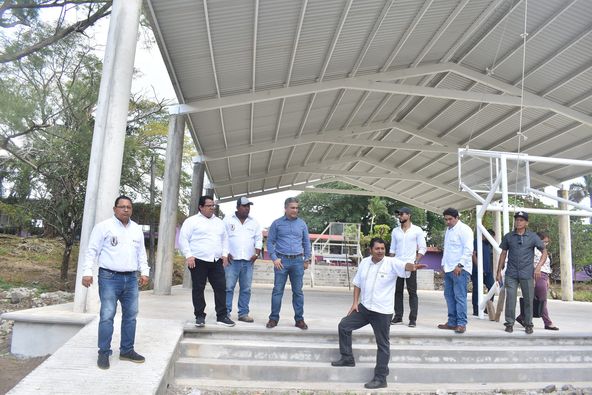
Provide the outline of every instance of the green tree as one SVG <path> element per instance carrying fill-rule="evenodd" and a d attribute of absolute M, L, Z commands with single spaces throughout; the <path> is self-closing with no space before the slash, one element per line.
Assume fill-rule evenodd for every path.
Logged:
<path fill-rule="evenodd" d="M 383 220 L 389 217 L 389 212 L 385 200 L 377 196 L 375 196 L 370 198 L 368 205 L 368 209 L 370 217 L 370 233 L 373 233 L 374 229 L 375 220 L 378 218 L 382 218 Z"/>
<path fill-rule="evenodd" d="M 570 185 L 569 192 L 569 199 L 576 202 L 580 202 L 587 197 L 589 201 L 590 206 L 592 207 L 592 174 L 583 176 L 584 183 L 574 183 Z M 589 218 L 589 223 L 592 224 L 592 217 Z"/>

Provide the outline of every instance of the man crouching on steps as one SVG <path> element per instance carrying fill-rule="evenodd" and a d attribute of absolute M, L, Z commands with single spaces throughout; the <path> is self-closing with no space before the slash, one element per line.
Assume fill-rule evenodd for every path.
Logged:
<path fill-rule="evenodd" d="M 390 358 L 390 346 L 389 333 L 394 304 L 393 298 L 397 277 L 408 278 L 413 271 L 426 267 L 425 264 L 406 263 L 394 257 L 385 257 L 386 247 L 385 241 L 380 238 L 373 238 L 370 242 L 370 250 L 371 256 L 365 258 L 360 262 L 357 273 L 352 281 L 354 285 L 353 302 L 347 316 L 342 319 L 338 327 L 341 359 L 330 364 L 337 367 L 355 366 L 355 361 L 352 349 L 352 331 L 370 324 L 373 330 L 378 348 L 373 380 L 365 384 L 365 388 L 374 389 L 387 387 L 386 378 L 389 372 L 388 365 Z"/>

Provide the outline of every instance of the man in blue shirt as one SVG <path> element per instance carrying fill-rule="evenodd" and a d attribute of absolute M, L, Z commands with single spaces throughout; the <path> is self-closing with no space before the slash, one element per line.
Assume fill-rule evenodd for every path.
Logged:
<path fill-rule="evenodd" d="M 486 238 L 482 235 L 483 261 L 483 283 L 489 292 L 495 281 L 493 274 L 493 247 Z M 472 286 L 473 288 L 472 295 L 473 315 L 477 316 L 479 311 L 478 300 L 478 293 L 481 291 L 478 284 L 478 278 L 477 241 L 475 238 L 474 243 L 474 249 L 472 258 L 473 266 L 471 277 Z M 488 229 L 489 234 L 493 237 L 495 237 L 495 233 L 492 229 Z"/>
<path fill-rule="evenodd" d="M 304 296 L 302 292 L 304 271 L 310 263 L 311 249 L 307 224 L 302 219 L 298 218 L 299 202 L 297 198 L 292 197 L 285 200 L 285 215 L 275 220 L 269 229 L 267 244 L 268 252 L 274 264 L 274 287 L 272 292 L 271 311 L 266 328 L 274 328 L 278 324 L 284 290 L 286 282 L 289 276 L 292 290 L 292 302 L 294 310 L 295 326 L 303 330 L 309 329 L 303 318 L 303 312 Z"/>

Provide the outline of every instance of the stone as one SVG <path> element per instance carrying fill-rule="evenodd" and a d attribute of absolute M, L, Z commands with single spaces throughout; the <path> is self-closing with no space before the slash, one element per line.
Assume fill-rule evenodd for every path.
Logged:
<path fill-rule="evenodd" d="M 543 393 L 551 393 L 556 391 L 557 389 L 555 385 L 554 384 L 550 384 L 543 388 Z"/>
<path fill-rule="evenodd" d="M 575 391 L 576 388 L 572 385 L 570 384 L 566 384 L 561 387 L 562 392 L 563 391 Z"/>

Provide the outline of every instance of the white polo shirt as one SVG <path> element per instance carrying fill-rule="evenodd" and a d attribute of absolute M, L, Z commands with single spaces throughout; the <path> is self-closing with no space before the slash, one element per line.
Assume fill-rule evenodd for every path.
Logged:
<path fill-rule="evenodd" d="M 209 218 L 203 216 L 201 212 L 186 219 L 181 228 L 179 236 L 179 244 L 183 255 L 187 258 L 192 256 L 203 261 L 213 262 L 228 254 L 228 237 L 226 232 L 226 228 L 222 220 L 214 215 Z"/>
<path fill-rule="evenodd" d="M 383 314 L 391 314 L 394 310 L 394 295 L 396 284 L 396 278 L 401 277 L 408 278 L 411 272 L 404 271 L 406 262 L 394 257 L 384 257 L 379 263 L 374 263 L 371 256 L 362 259 L 360 263 L 356 274 L 352 282 L 356 287 L 360 288 L 360 297 L 359 302 L 369 310 Z"/>
<path fill-rule="evenodd" d="M 149 276 L 149 269 L 146 252 L 144 244 L 144 235 L 140 226 L 130 219 L 126 226 L 114 216 L 95 225 L 91 233 L 85 257 L 85 262 L 83 272 L 83 276 L 92 276 L 92 267 L 97 258 L 99 267 L 119 272 L 136 271 L 140 271 L 143 276 Z"/>
<path fill-rule="evenodd" d="M 255 249 L 261 249 L 262 245 L 262 233 L 261 228 L 258 222 L 250 216 L 247 217 L 243 223 L 237 218 L 236 213 L 231 216 L 224 217 L 224 222 L 228 236 L 229 246 L 229 252 L 235 260 L 250 260 L 253 255 L 255 255 Z"/>
<path fill-rule="evenodd" d="M 389 252 L 405 262 L 414 262 L 418 252 L 422 255 L 425 255 L 427 248 L 426 242 L 423 230 L 417 225 L 412 224 L 407 231 L 403 231 L 401 226 L 393 229 L 391 237 L 391 243 Z"/>

